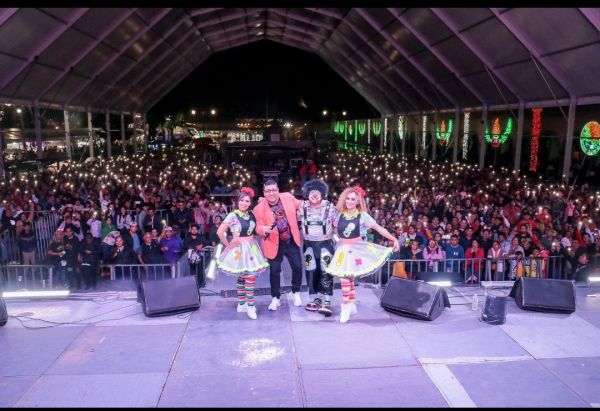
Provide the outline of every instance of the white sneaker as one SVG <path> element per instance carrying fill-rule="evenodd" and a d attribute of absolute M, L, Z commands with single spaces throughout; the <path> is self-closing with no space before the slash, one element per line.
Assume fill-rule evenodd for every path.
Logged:
<path fill-rule="evenodd" d="M 237 307 L 237 311 L 238 313 L 247 312 L 248 308 L 246 304 L 242 304 L 241 306 L 238 302 Z"/>
<path fill-rule="evenodd" d="M 355 302 L 353 302 L 349 304 L 350 306 L 350 313 L 353 314 L 357 314 L 357 307 Z"/>
<path fill-rule="evenodd" d="M 300 294 L 300 292 L 294 292 L 293 295 L 293 305 L 297 307 L 298 307 L 302 306 L 302 302 Z"/>
<path fill-rule="evenodd" d="M 340 319 L 340 323 L 344 323 L 348 322 L 350 318 L 351 310 L 350 304 L 342 304 L 341 306 Z"/>
<path fill-rule="evenodd" d="M 257 318 L 257 311 L 255 306 L 248 306 L 247 309 L 247 314 L 250 319 L 256 320 Z"/>
<path fill-rule="evenodd" d="M 280 299 L 276 297 L 273 297 L 273 298 L 269 306 L 268 305 L 268 310 L 272 311 L 276 311 L 281 305 Z"/>

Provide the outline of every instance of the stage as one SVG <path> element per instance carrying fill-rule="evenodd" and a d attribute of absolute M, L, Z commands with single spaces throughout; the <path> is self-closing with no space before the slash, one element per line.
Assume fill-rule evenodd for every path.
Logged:
<path fill-rule="evenodd" d="M 277 312 L 268 311 L 269 295 L 257 295 L 258 321 L 236 312 L 236 300 L 220 290 L 234 290 L 233 278 L 220 278 L 203 291 L 201 308 L 193 313 L 147 319 L 136 301 L 132 283 L 121 282 L 104 283 L 100 292 L 75 294 L 67 300 L 7 300 L 10 317 L 6 326 L 0 328 L 0 407 L 418 407 L 600 407 L 600 288 L 577 287 L 577 311 L 572 315 L 524 312 L 509 298 L 505 325 L 495 326 L 480 321 L 481 310 L 472 310 L 471 299 L 476 291 L 480 308 L 484 305 L 484 288 L 449 288 L 451 307 L 432 323 L 389 314 L 378 306 L 381 290 L 362 284 L 357 289 L 358 311 L 347 324 L 339 324 L 340 290 L 335 290 L 334 316 L 327 318 L 292 305 L 290 294 L 282 295 L 282 305 Z M 268 276 L 260 277 L 257 288 L 268 286 Z"/>

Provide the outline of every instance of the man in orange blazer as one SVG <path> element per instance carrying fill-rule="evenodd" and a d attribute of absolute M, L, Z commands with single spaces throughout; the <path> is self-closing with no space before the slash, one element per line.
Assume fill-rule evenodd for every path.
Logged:
<path fill-rule="evenodd" d="M 272 300 L 268 309 L 275 312 L 280 305 L 280 283 L 281 265 L 285 255 L 292 269 L 292 282 L 293 302 L 295 306 L 301 306 L 300 290 L 302 281 L 302 263 L 300 250 L 301 240 L 297 220 L 297 211 L 303 201 L 297 199 L 290 193 L 280 193 L 276 181 L 269 179 L 264 184 L 264 196 L 254 208 L 253 213 L 257 221 L 256 231 L 260 236 L 264 236 L 261 246 L 264 255 L 270 262 L 270 283 Z"/>

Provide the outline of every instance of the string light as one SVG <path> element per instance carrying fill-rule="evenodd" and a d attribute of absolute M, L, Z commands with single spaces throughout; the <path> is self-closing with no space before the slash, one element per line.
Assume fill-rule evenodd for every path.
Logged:
<path fill-rule="evenodd" d="M 542 108 L 537 108 L 532 110 L 533 111 L 532 132 L 531 149 L 529 169 L 531 171 L 537 171 L 538 167 L 538 156 L 539 142 L 539 138 L 541 127 L 541 116 Z"/>
<path fill-rule="evenodd" d="M 464 115 L 463 136 L 463 145 L 462 149 L 463 153 L 463 160 L 467 160 L 468 148 L 469 139 L 470 117 L 470 113 L 465 111 Z"/>

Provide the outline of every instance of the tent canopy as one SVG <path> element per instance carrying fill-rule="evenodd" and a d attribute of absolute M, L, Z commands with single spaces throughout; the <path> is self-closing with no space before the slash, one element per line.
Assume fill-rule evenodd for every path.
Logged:
<path fill-rule="evenodd" d="M 600 65 L 600 9 L 580 8 L 294 8 L 1 8 L 0 13 L 0 102 L 51 107 L 60 109 L 122 112 L 146 112 L 213 53 L 265 39 L 316 53 L 355 89 L 383 114 L 508 107 L 523 104 L 527 107 L 565 105 L 573 98 L 580 104 L 600 104 L 600 83 L 597 70 Z"/>

